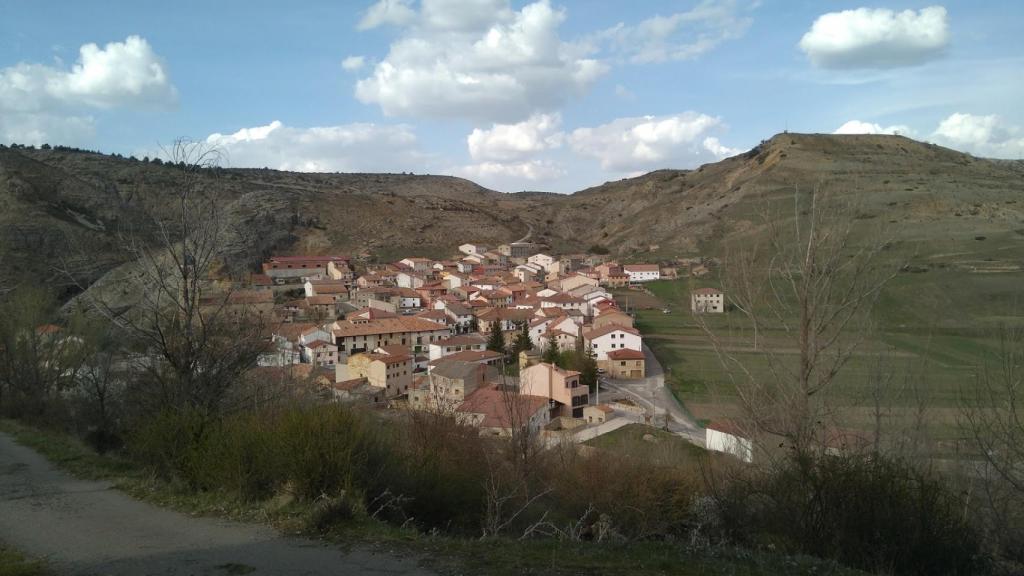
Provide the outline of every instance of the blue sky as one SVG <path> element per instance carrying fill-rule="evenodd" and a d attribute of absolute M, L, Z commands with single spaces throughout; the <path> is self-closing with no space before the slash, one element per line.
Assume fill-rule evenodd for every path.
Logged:
<path fill-rule="evenodd" d="M 0 0 L 0 142 L 67 144 L 123 154 L 150 155 L 178 137 L 206 140 L 224 150 L 226 165 L 321 171 L 412 171 L 461 175 L 496 189 L 570 191 L 658 168 L 689 168 L 735 154 L 784 129 L 801 132 L 896 132 L 988 157 L 1024 157 L 1024 3 L 991 1 L 873 3 L 764 0 L 602 2 L 598 1 L 390 0 L 355 2 L 302 2 L 298 9 L 279 2 L 241 1 L 157 3 Z"/>

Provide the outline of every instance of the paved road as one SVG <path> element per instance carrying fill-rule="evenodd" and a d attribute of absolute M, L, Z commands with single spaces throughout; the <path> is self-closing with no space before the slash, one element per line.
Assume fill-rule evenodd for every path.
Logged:
<path fill-rule="evenodd" d="M 413 560 L 364 550 L 342 551 L 314 541 L 285 537 L 269 528 L 206 518 L 195 518 L 139 502 L 111 488 L 110 483 L 78 480 L 55 468 L 41 456 L 0 433 L 0 540 L 30 555 L 47 560 L 57 575 L 156 575 L 165 576 L 249 574 L 280 575 L 427 575 Z"/>
<path fill-rule="evenodd" d="M 652 424 L 659 426 L 663 425 L 665 412 L 669 415 L 668 427 L 671 432 L 686 438 L 697 445 L 705 446 L 705 432 L 682 407 L 665 385 L 663 368 L 648 346 L 644 344 L 643 349 L 645 356 L 646 378 L 635 380 L 605 379 L 608 387 L 623 393 L 637 401 L 645 408 L 652 412 L 654 417 Z"/>

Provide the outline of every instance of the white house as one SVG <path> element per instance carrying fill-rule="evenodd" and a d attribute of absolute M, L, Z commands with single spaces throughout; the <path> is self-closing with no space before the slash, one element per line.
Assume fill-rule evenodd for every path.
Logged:
<path fill-rule="evenodd" d="M 540 253 L 530 256 L 527 260 L 527 262 L 539 266 L 546 271 L 550 272 L 553 266 L 557 261 L 556 259 L 546 254 Z"/>
<path fill-rule="evenodd" d="M 633 264 L 623 266 L 623 271 L 628 275 L 630 283 L 646 282 L 660 280 L 660 267 L 655 264 Z"/>
<path fill-rule="evenodd" d="M 633 350 L 642 350 L 642 338 L 636 329 L 624 326 L 608 325 L 599 328 L 595 328 L 585 332 L 583 335 L 589 350 L 593 353 L 598 361 L 608 361 L 607 353 L 614 350 L 628 349 Z"/>
<path fill-rule="evenodd" d="M 422 287 L 426 282 L 424 277 L 414 272 L 401 271 L 396 276 L 396 282 L 399 287 L 413 289 Z"/>
<path fill-rule="evenodd" d="M 751 441 L 735 422 L 727 420 L 709 422 L 706 429 L 706 449 L 731 454 L 743 461 L 749 463 L 753 461 L 753 445 Z"/>
<path fill-rule="evenodd" d="M 691 292 L 691 309 L 693 313 L 724 313 L 724 294 L 719 290 L 712 288 L 699 288 Z"/>
<path fill-rule="evenodd" d="M 482 255 L 487 252 L 487 248 L 483 245 L 470 243 L 459 245 L 458 250 L 462 253 L 468 255 Z"/>
<path fill-rule="evenodd" d="M 429 346 L 429 360 L 432 361 L 461 352 L 470 351 L 480 352 L 486 349 L 486 340 L 484 336 L 479 334 L 474 333 L 454 336 L 432 342 Z"/>

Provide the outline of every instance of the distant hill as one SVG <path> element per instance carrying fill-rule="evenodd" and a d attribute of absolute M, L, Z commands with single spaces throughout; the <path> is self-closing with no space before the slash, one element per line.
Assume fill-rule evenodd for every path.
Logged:
<path fill-rule="evenodd" d="M 249 268 L 270 252 L 369 253 L 385 259 L 408 253 L 438 256 L 452 252 L 463 240 L 495 245 L 516 240 L 532 228 L 532 239 L 550 244 L 556 250 L 584 250 L 599 243 L 621 257 L 661 258 L 717 252 L 723 240 L 757 235 L 758 211 L 765 201 L 785 200 L 796 186 L 804 188 L 822 184 L 856 199 L 858 221 L 890 223 L 899 229 L 901 241 L 915 245 L 915 259 L 976 260 L 994 268 L 1024 262 L 1024 162 L 987 160 L 899 136 L 779 134 L 744 154 L 692 170 L 663 170 L 590 188 L 571 195 L 532 193 L 502 194 L 455 177 L 390 174 L 313 174 L 251 169 L 224 169 L 208 172 L 209 185 L 223 195 L 238 234 L 231 247 L 237 269 Z M 94 280 L 118 264 L 116 231 L 137 218 L 139 202 L 158 203 L 182 180 L 179 168 L 88 152 L 0 147 L 0 278 L 28 274 L 56 283 L 64 282 L 58 269 L 71 266 L 79 276 Z M 90 258 L 75 258 L 84 247 Z"/>

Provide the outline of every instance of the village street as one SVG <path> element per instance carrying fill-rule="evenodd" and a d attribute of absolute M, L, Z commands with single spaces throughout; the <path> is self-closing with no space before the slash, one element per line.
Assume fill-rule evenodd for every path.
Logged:
<path fill-rule="evenodd" d="M 165 576 L 247 574 L 286 575 L 430 575 L 412 559 L 358 548 L 343 550 L 316 541 L 282 536 L 269 527 L 236 523 L 210 518 L 195 518 L 138 501 L 114 489 L 109 482 L 78 480 L 53 467 L 47 460 L 29 448 L 18 445 L 8 436 L 0 433 L 0 540 L 33 557 L 45 560 L 54 573 L 64 575 L 158 575 Z"/>
<path fill-rule="evenodd" d="M 652 413 L 653 417 L 651 424 L 658 427 L 663 426 L 666 411 L 669 417 L 668 430 L 700 446 L 705 445 L 705 434 L 703 430 L 683 408 L 665 385 L 664 370 L 646 343 L 642 348 L 645 356 L 646 378 L 634 380 L 603 378 L 605 385 L 611 390 L 623 393 Z"/>

